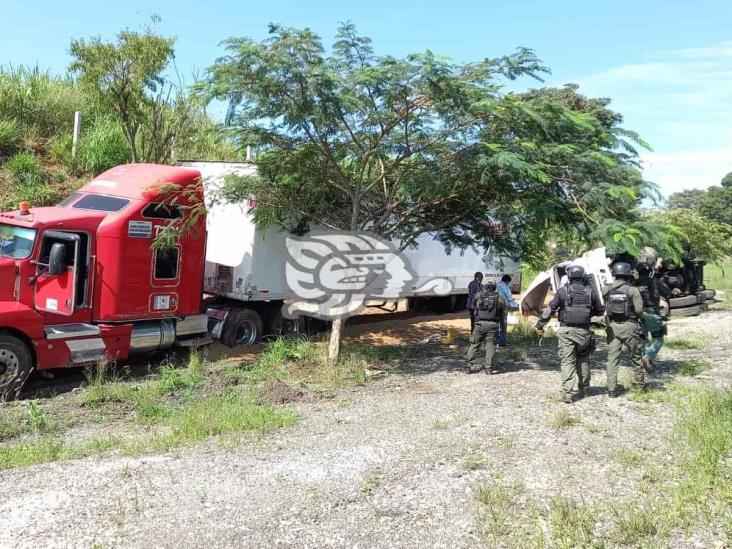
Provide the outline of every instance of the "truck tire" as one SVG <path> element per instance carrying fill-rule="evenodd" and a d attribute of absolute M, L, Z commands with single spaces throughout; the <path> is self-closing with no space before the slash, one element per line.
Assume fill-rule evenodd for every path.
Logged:
<path fill-rule="evenodd" d="M 306 321 L 305 317 L 301 316 L 295 319 L 286 318 L 282 313 L 280 309 L 278 309 L 271 313 L 268 329 L 268 333 L 279 337 L 295 336 L 306 333 Z"/>
<path fill-rule="evenodd" d="M 18 338 L 8 334 L 0 333 L 0 401 L 13 399 L 17 397 L 23 385 L 27 379 L 33 367 L 33 358 L 30 350 L 24 342 Z"/>
<path fill-rule="evenodd" d="M 262 336 L 263 330 L 263 324 L 260 315 L 254 310 L 242 308 L 233 308 L 229 313 L 221 333 L 221 341 L 225 346 L 234 347 L 240 345 L 253 345 Z"/>
<path fill-rule="evenodd" d="M 672 309 L 670 313 L 671 318 L 685 317 L 690 316 L 698 316 L 701 312 L 701 307 L 698 305 L 695 305 L 676 309 Z"/>
<path fill-rule="evenodd" d="M 696 294 L 675 298 L 669 299 L 669 305 L 672 310 L 691 306 L 698 304 L 698 299 Z"/>

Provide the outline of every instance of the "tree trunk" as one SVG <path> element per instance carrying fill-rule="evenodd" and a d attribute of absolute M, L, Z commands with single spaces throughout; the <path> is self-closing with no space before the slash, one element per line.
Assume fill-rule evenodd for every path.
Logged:
<path fill-rule="evenodd" d="M 341 344 L 341 340 L 343 328 L 346 322 L 346 318 L 340 318 L 332 321 L 332 326 L 329 343 L 328 357 L 330 361 L 335 362 L 339 359 Z"/>

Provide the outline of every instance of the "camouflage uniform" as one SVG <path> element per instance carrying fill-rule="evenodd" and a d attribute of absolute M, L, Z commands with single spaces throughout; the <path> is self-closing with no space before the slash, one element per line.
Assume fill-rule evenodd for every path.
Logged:
<path fill-rule="evenodd" d="M 558 337 L 558 351 L 561 368 L 562 399 L 568 401 L 577 396 L 584 396 L 585 391 L 589 388 L 591 376 L 590 367 L 590 358 L 593 348 L 592 332 L 590 331 L 589 318 L 586 324 L 570 325 L 566 320 L 566 312 L 571 284 L 582 284 L 576 279 L 571 281 L 569 285 L 561 287 L 546 308 L 536 326 L 536 330 L 542 330 L 554 313 L 559 313 L 560 327 L 557 333 Z M 602 314 L 602 306 L 598 293 L 591 289 L 589 315 Z"/>
<path fill-rule="evenodd" d="M 607 386 L 609 394 L 615 394 L 617 387 L 617 381 L 620 364 L 620 355 L 623 348 L 627 348 L 630 354 L 630 358 L 634 372 L 634 378 L 633 385 L 638 388 L 645 387 L 646 379 L 642 361 L 643 349 L 641 338 L 643 331 L 641 323 L 644 315 L 642 298 L 639 290 L 624 279 L 617 279 L 605 294 L 606 303 L 609 295 L 615 290 L 622 290 L 627 292 L 630 308 L 627 318 L 614 317 L 608 313 L 607 339 L 608 343 Z"/>
<path fill-rule="evenodd" d="M 496 371 L 494 366 L 495 346 L 495 341 L 499 327 L 499 320 L 501 315 L 508 311 L 508 306 L 503 298 L 494 291 L 497 301 L 496 314 L 498 315 L 495 320 L 481 320 L 477 318 L 478 314 L 478 301 L 484 293 L 477 293 L 473 298 L 472 305 L 472 311 L 475 315 L 475 325 L 470 338 L 470 342 L 467 353 L 468 372 L 476 372 L 481 370 L 476 355 L 482 343 L 485 342 L 485 351 L 484 368 L 487 373 L 492 373 Z"/>

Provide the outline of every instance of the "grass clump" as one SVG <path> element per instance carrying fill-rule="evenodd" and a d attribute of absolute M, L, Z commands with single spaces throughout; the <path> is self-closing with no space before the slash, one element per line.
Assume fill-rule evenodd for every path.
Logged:
<path fill-rule="evenodd" d="M 477 452 L 469 455 L 462 461 L 461 466 L 464 470 L 471 471 L 486 469 L 490 463 L 484 454 Z"/>
<path fill-rule="evenodd" d="M 691 360 L 682 362 L 678 370 L 678 373 L 685 376 L 694 376 L 704 371 L 712 368 L 713 364 L 705 361 Z"/>
<path fill-rule="evenodd" d="M 613 512 L 615 523 L 615 527 L 609 536 L 610 541 L 616 544 L 624 546 L 629 545 L 639 545 L 644 542 L 648 542 L 664 533 L 659 525 L 662 514 L 657 509 L 653 509 L 650 505 L 643 505 L 635 506 L 627 503 L 614 507 Z"/>
<path fill-rule="evenodd" d="M 554 546 L 561 549 L 568 549 L 576 547 L 587 547 L 591 545 L 593 530 L 596 523 L 591 509 L 583 503 L 567 497 L 560 496 L 551 499 L 549 505 L 549 522 L 551 529 L 551 536 Z"/>
<path fill-rule="evenodd" d="M 709 338 L 704 335 L 701 334 L 697 335 L 691 335 L 683 337 L 670 337 L 665 339 L 665 346 L 671 349 L 680 350 L 698 350 L 704 348 Z"/>
<path fill-rule="evenodd" d="M 525 491 L 523 484 L 505 482 L 500 479 L 495 479 L 490 482 L 478 485 L 474 491 L 474 496 L 477 501 L 482 504 L 478 519 L 479 531 L 489 544 L 496 546 L 505 546 L 513 533 L 520 534 L 513 526 L 511 521 L 520 510 L 520 499 Z"/>
<path fill-rule="evenodd" d="M 637 467 L 643 464 L 643 459 L 642 455 L 638 452 L 634 450 L 630 449 L 625 449 L 617 451 L 613 455 L 614 459 L 622 466 L 628 468 L 632 468 Z"/>
<path fill-rule="evenodd" d="M 0 119 L 0 155 L 4 155 L 12 153 L 16 149 L 21 137 L 17 123 L 11 119 Z"/>
<path fill-rule="evenodd" d="M 574 416 L 564 409 L 561 409 L 554 414 L 551 421 L 551 425 L 556 428 L 566 428 L 570 427 L 575 426 L 581 423 L 580 419 Z"/>
<path fill-rule="evenodd" d="M 259 404 L 249 395 L 233 392 L 226 395 L 201 399 L 189 406 L 171 413 L 164 422 L 171 428 L 171 432 L 153 441 L 153 447 L 159 450 L 164 450 L 184 444 L 201 441 L 213 436 L 228 434 L 241 434 L 252 431 L 263 433 L 294 424 L 296 418 L 292 412 L 279 410 L 272 406 Z"/>

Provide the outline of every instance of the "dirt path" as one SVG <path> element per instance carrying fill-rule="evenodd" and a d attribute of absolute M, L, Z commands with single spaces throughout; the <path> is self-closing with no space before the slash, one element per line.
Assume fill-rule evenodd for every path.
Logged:
<path fill-rule="evenodd" d="M 541 508 L 556 495 L 580 496 L 586 503 L 637 499 L 642 468 L 624 466 L 616 457 L 625 450 L 637 451 L 645 461 L 663 464 L 672 459 L 667 446 L 674 415 L 672 406 L 605 398 L 603 372 L 597 363 L 593 380 L 596 394 L 572 406 L 569 411 L 580 423 L 562 429 L 555 425 L 557 414 L 567 407 L 557 402 L 558 379 L 553 345 L 533 349 L 501 376 L 465 375 L 459 353 L 438 345 L 428 346 L 400 370 L 366 387 L 342 392 L 334 400 L 302 403 L 293 406 L 301 420 L 293 427 L 230 449 L 217 443 L 160 456 L 132 459 L 117 457 L 84 459 L 0 472 L 0 546 L 241 547 L 475 547 L 483 544 L 478 518 L 481 508 L 473 493 L 479 484 L 499 479 L 507 485 L 522 485 L 523 494 L 511 518 L 517 525 L 528 521 L 533 501 Z M 715 310 L 701 317 L 681 319 L 671 325 L 673 336 L 706 334 L 709 339 L 703 355 L 717 366 L 698 377 L 719 385 L 732 384 L 732 311 Z M 408 335 L 396 320 L 378 329 L 380 342 L 418 341 L 451 324 L 465 331 L 467 320 L 447 317 L 438 321 L 408 322 Z M 701 352 L 663 350 L 665 364 L 656 383 L 663 384 L 673 364 Z M 711 530 L 700 537 L 678 541 L 677 545 L 714 546 L 718 533 Z M 349 336 L 375 342 L 374 330 L 355 326 Z M 596 357 L 605 360 L 602 348 Z"/>

